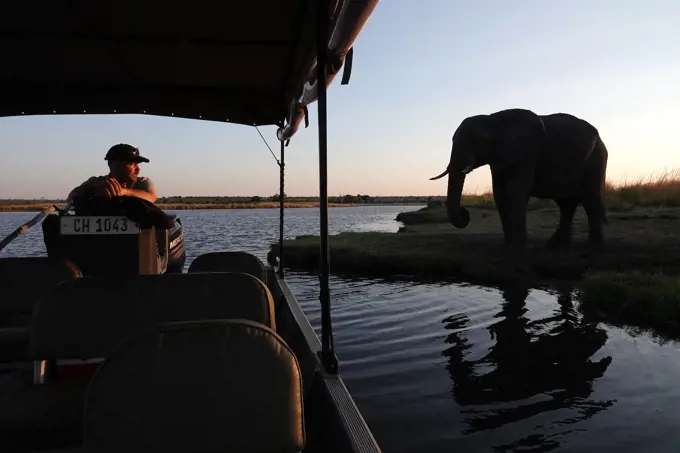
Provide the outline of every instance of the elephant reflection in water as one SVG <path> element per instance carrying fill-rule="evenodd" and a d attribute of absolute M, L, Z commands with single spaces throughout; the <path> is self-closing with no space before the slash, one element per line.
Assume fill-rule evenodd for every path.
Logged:
<path fill-rule="evenodd" d="M 453 398 L 461 407 L 503 403 L 518 401 L 518 405 L 498 409 L 476 410 L 467 421 L 468 428 L 464 435 L 495 428 L 559 409 L 570 408 L 579 412 L 581 417 L 572 417 L 560 423 L 573 423 L 588 418 L 612 405 L 613 401 L 586 401 L 593 389 L 593 381 L 603 376 L 612 359 L 607 357 L 595 362 L 589 359 L 606 343 L 607 335 L 603 329 L 582 322 L 571 304 L 571 291 L 563 291 L 558 298 L 559 308 L 553 317 L 532 322 L 524 315 L 527 311 L 525 300 L 529 293 L 525 290 L 506 290 L 501 311 L 495 317 L 500 320 L 488 328 L 495 341 L 488 354 L 477 360 L 466 360 L 472 346 L 461 334 L 469 321 L 465 315 L 453 316 L 444 320 L 445 328 L 453 331 L 445 341 L 453 346 L 442 352 L 448 359 L 447 367 L 453 383 Z M 546 447 L 557 442 L 532 433 L 526 437 L 517 441 L 517 446 L 538 443 Z M 525 402 L 536 395 L 550 395 L 550 400 Z M 558 324 L 547 332 L 534 333 L 550 324 Z M 476 374 L 476 368 L 486 369 L 495 368 L 483 374 Z"/>
<path fill-rule="evenodd" d="M 521 248 L 527 245 L 526 213 L 529 197 L 555 200 L 560 208 L 559 226 L 548 242 L 549 248 L 567 248 L 571 243 L 573 218 L 578 204 L 582 203 L 588 216 L 589 230 L 589 245 L 598 249 L 603 243 L 603 225 L 606 221 L 604 206 L 604 197 L 608 152 L 596 128 L 586 121 L 566 113 L 539 115 L 527 109 L 508 109 L 488 115 L 476 115 L 463 120 L 453 135 L 449 163 L 445 171 L 430 180 L 436 180 L 448 175 L 447 212 L 451 224 L 457 228 L 465 228 L 470 220 L 469 212 L 460 205 L 465 176 L 478 167 L 489 165 L 492 177 L 493 196 L 502 225 L 506 244 Z"/>

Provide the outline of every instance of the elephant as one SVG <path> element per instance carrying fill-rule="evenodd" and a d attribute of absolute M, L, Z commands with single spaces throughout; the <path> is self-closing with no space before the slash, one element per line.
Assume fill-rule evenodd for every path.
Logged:
<path fill-rule="evenodd" d="M 530 197 L 555 200 L 560 210 L 559 226 L 546 245 L 551 249 L 571 247 L 572 223 L 576 208 L 580 202 L 587 213 L 589 229 L 588 244 L 597 250 L 604 244 L 603 224 L 607 223 L 604 205 L 604 197 L 608 151 L 597 129 L 587 121 L 566 113 L 539 115 L 527 109 L 515 108 L 465 118 L 453 134 L 450 161 L 445 171 L 429 180 L 436 180 L 448 175 L 447 212 L 450 223 L 457 228 L 465 228 L 470 222 L 469 212 L 461 205 L 462 191 L 466 175 L 475 169 L 485 165 L 490 166 L 494 199 L 502 225 L 505 245 L 526 248 L 527 240 L 526 211 Z"/>

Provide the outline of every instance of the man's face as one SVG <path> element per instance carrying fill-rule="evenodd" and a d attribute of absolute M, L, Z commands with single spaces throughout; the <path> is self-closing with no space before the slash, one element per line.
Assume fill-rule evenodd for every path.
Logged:
<path fill-rule="evenodd" d="M 109 161 L 109 165 L 111 172 L 111 176 L 120 182 L 131 182 L 136 180 L 140 171 L 139 164 L 135 162 L 132 162 L 120 160 L 114 161 Z"/>

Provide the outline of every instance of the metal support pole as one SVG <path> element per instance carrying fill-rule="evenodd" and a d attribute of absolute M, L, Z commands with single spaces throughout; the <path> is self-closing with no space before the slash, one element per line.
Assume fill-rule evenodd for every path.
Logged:
<path fill-rule="evenodd" d="M 279 263 L 278 274 L 280 278 L 284 278 L 284 249 L 283 245 L 284 237 L 284 192 L 285 186 L 284 182 L 285 172 L 285 142 L 280 140 L 280 160 L 279 164 L 280 170 L 280 189 L 279 193 L 280 197 L 280 214 L 279 237 Z"/>
<path fill-rule="evenodd" d="M 322 342 L 321 361 L 328 373 L 338 373 L 338 363 L 334 353 L 333 339 L 330 308 L 330 292 L 329 281 L 330 273 L 328 213 L 327 166 L 327 96 L 326 83 L 329 22 L 328 0 L 317 0 L 317 75 L 318 115 L 319 163 L 320 177 L 320 295 L 322 326 Z"/>

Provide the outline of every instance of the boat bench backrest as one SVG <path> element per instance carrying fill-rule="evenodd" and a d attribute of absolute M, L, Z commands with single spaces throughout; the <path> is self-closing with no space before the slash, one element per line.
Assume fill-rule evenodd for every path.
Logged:
<path fill-rule="evenodd" d="M 86 276 L 111 275 L 136 275 L 140 273 L 140 259 L 145 260 L 145 255 L 151 255 L 155 261 L 157 250 L 155 229 L 140 230 L 136 223 L 122 216 L 110 217 L 104 220 L 97 217 L 48 215 L 42 224 L 44 240 L 48 256 L 60 259 L 66 259 L 76 264 Z M 68 222 L 68 228 L 63 227 L 64 222 Z"/>
<path fill-rule="evenodd" d="M 241 273 L 191 274 L 172 274 L 108 277 L 86 277 L 59 285 L 37 303 L 31 325 L 29 353 L 33 360 L 82 359 L 107 357 L 129 336 L 150 328 L 158 323 L 195 320 L 240 318 L 258 322 L 275 329 L 272 295 L 263 282 L 252 276 Z"/>
<path fill-rule="evenodd" d="M 257 257 L 250 253 L 242 251 L 225 251 L 221 252 L 211 252 L 200 255 L 191 262 L 188 271 L 189 273 L 198 272 L 243 272 L 255 276 L 267 284 L 267 277 L 266 268 L 263 262 Z"/>
<path fill-rule="evenodd" d="M 43 257 L 16 257 L 0 259 L 0 327 L 5 327 L 5 321 L 10 322 L 10 318 L 21 317 L 30 317 L 37 302 L 42 296 L 61 282 L 82 277 L 80 270 L 72 263 L 64 260 L 56 260 Z"/>
<path fill-rule="evenodd" d="M 203 322 L 167 323 L 129 340 L 107 359 L 92 379 L 85 400 L 84 450 L 90 452 L 133 452 L 162 451 L 167 453 L 201 451 L 252 453 L 291 453 L 301 451 L 305 444 L 305 436 L 300 368 L 297 359 L 286 343 L 275 332 L 260 324 L 242 320 L 216 320 Z"/>

